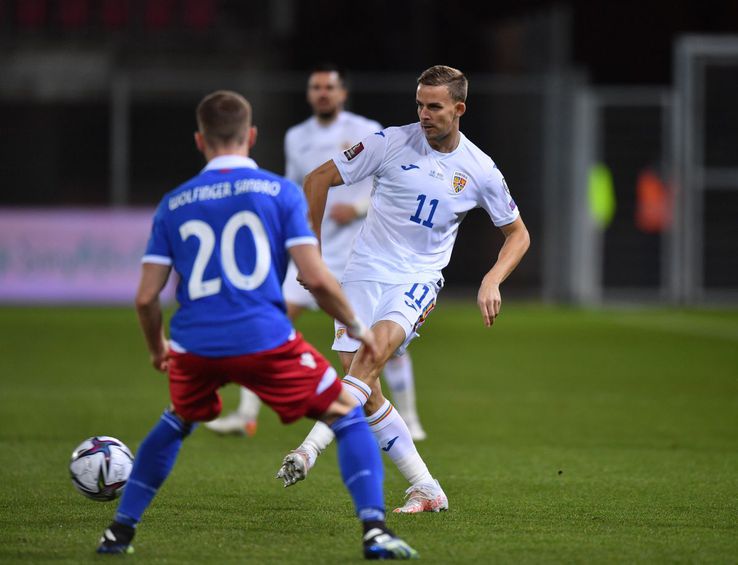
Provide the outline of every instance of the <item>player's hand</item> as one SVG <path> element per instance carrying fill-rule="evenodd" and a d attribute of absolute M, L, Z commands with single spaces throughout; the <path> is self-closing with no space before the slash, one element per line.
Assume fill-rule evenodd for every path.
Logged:
<path fill-rule="evenodd" d="M 378 355 L 378 349 L 375 336 L 372 329 L 365 326 L 362 322 L 357 319 L 352 325 L 347 326 L 347 332 L 349 336 L 360 341 L 364 347 L 371 360 L 375 360 Z"/>
<path fill-rule="evenodd" d="M 170 353 L 168 342 L 163 341 L 160 349 L 156 352 L 152 352 L 150 356 L 152 366 L 158 371 L 165 373 L 168 372 L 169 365 Z"/>
<path fill-rule="evenodd" d="M 329 217 L 339 225 L 345 225 L 350 223 L 357 219 L 358 214 L 354 206 L 350 204 L 340 203 L 336 203 L 329 211 Z"/>
<path fill-rule="evenodd" d="M 496 318 L 499 315 L 501 307 L 501 296 L 498 283 L 485 277 L 483 280 L 478 293 L 477 303 L 482 315 L 485 327 L 489 327 L 493 325 Z"/>

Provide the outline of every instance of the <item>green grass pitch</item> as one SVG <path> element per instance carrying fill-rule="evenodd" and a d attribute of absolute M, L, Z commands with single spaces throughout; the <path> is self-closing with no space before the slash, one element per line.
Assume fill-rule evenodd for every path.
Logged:
<path fill-rule="evenodd" d="M 473 304 L 446 301 L 433 314 L 412 349 L 421 415 L 430 438 L 418 447 L 449 496 L 451 509 L 445 514 L 388 517 L 388 524 L 418 549 L 427 563 L 735 563 L 738 558 L 738 311 L 645 309 L 589 311 L 507 302 L 494 329 L 485 329 Z M 168 401 L 166 379 L 150 368 L 132 308 L 4 308 L 0 308 L 0 563 L 80 563 L 110 561 L 93 553 L 99 536 L 111 517 L 116 504 L 88 501 L 72 488 L 66 467 L 73 447 L 90 435 L 113 435 L 135 450 Z M 338 475 L 333 447 L 322 457 L 306 482 L 286 490 L 273 477 L 285 452 L 297 445 L 310 426 L 306 421 L 283 428 L 272 413 L 264 409 L 255 438 L 218 438 L 202 427 L 187 440 L 174 471 L 140 524 L 133 556 L 122 558 L 133 563 L 360 563 L 359 528 Z M 298 326 L 329 358 L 331 323 L 319 313 L 304 317 Z M 387 459 L 385 493 L 389 510 L 400 503 L 406 484 Z M 227 410 L 236 405 L 236 388 L 223 390 Z"/>

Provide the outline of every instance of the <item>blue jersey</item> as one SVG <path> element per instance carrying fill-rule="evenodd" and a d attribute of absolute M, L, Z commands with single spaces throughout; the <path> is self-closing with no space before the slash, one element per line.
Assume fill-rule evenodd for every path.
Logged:
<path fill-rule="evenodd" d="M 294 245 L 318 243 L 307 222 L 307 206 L 300 190 L 294 183 L 257 167 L 250 158 L 229 155 L 214 158 L 201 173 L 164 196 L 155 214 L 152 230 L 143 262 L 171 265 L 180 277 L 177 289 L 179 307 L 170 324 L 172 349 L 213 357 L 220 357 L 247 354 L 274 348 L 286 342 L 293 330 L 287 315 L 281 289 L 289 259 L 287 250 Z"/>

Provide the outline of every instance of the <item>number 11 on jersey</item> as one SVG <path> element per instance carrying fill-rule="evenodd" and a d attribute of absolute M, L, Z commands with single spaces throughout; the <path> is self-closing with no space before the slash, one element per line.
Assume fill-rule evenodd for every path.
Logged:
<path fill-rule="evenodd" d="M 416 198 L 419 202 L 417 209 L 414 215 L 410 217 L 410 220 L 429 228 L 433 227 L 432 219 L 434 215 L 439 202 L 439 199 L 433 199 L 429 201 L 430 211 L 426 220 L 424 220 L 420 217 L 427 197 L 425 194 L 421 194 Z"/>

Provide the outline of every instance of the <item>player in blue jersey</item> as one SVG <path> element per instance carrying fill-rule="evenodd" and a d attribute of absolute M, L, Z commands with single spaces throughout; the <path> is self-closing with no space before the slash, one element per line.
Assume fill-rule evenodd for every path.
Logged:
<path fill-rule="evenodd" d="M 366 559 L 409 559 L 418 553 L 386 528 L 383 495 L 383 469 L 378 448 L 358 403 L 342 387 L 332 366 L 291 327 L 281 291 L 289 257 L 294 260 L 322 309 L 347 325 L 350 333 L 370 351 L 376 351 L 373 333 L 358 320 L 337 283 L 319 256 L 316 238 L 307 223 L 306 203 L 295 183 L 258 168 L 248 155 L 256 137 L 249 103 L 235 92 L 219 91 L 206 96 L 197 107 L 196 145 L 208 161 L 201 173 L 165 196 L 156 210 L 136 298 L 136 309 L 154 368 L 168 374 L 171 404 L 139 447 L 134 466 L 113 521 L 104 532 L 97 551 L 106 554 L 130 553 L 137 524 L 173 467 L 182 444 L 198 422 L 214 419 L 222 409 L 218 389 L 230 381 L 250 388 L 288 424 L 305 415 L 329 424 L 338 439 L 338 459 L 342 477 L 364 528 L 363 549 Z M 164 334 L 159 297 L 173 268 L 180 277 L 177 292 L 179 308 L 170 323 L 170 340 Z"/>

